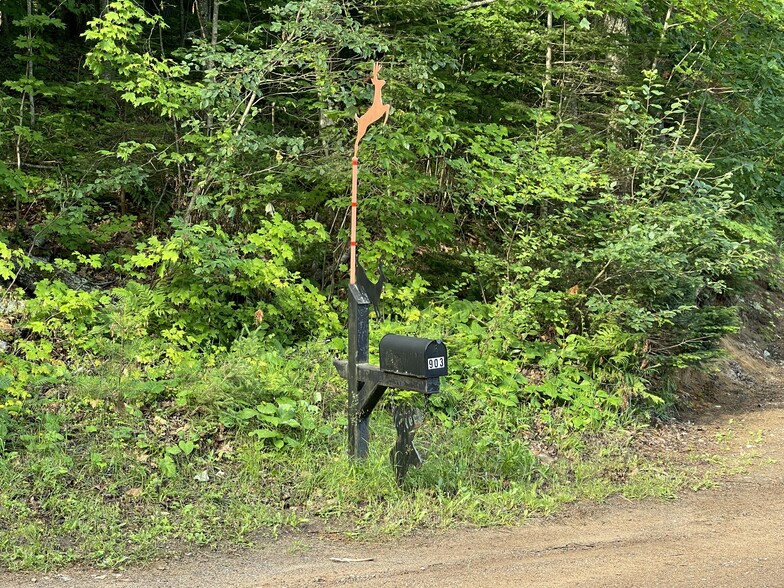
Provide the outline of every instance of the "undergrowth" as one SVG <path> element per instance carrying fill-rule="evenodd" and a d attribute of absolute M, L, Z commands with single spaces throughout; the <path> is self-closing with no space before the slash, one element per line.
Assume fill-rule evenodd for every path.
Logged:
<path fill-rule="evenodd" d="M 634 497 L 671 495 L 687 481 L 688 472 L 654 464 L 641 457 L 620 427 L 643 423 L 628 410 L 590 428 L 576 427 L 558 403 L 520 403 L 515 388 L 502 392 L 482 387 L 488 375 L 474 369 L 475 393 L 466 394 L 459 359 L 437 397 L 390 398 L 373 413 L 370 457 L 361 463 L 347 458 L 344 383 L 336 374 L 330 360 L 340 342 L 315 341 L 293 350 L 274 346 L 259 331 L 240 339 L 232 349 L 207 361 L 189 360 L 164 372 L 146 373 L 114 360 L 89 370 L 74 370 L 64 382 L 37 388 L 34 409 L 14 416 L 0 450 L 0 562 L 9 569 L 50 569 L 75 563 L 115 568 L 197 546 L 246 545 L 274 536 L 280 529 L 316 524 L 357 538 L 404 534 L 416 528 L 444 528 L 459 525 L 506 525 L 554 512 L 564 504 L 584 499 L 599 500 L 618 493 Z M 426 417 L 416 442 L 426 457 L 422 467 L 411 471 L 401 486 L 396 483 L 388 456 L 395 437 L 389 409 L 392 402 L 415 402 Z"/>

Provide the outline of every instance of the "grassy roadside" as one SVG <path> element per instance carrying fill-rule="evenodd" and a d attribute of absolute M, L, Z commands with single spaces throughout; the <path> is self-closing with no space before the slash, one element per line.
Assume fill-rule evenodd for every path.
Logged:
<path fill-rule="evenodd" d="M 37 411 L 15 421 L 14 445 L 4 444 L 0 468 L 0 559 L 6 569 L 51 569 L 75 563 L 115 568 L 198 546 L 244 545 L 282 529 L 317 521 L 348 536 L 367 537 L 402 534 L 417 528 L 516 524 L 531 516 L 551 513 L 568 503 L 586 499 L 599 501 L 617 493 L 632 498 L 673 496 L 680 488 L 701 484 L 700 474 L 689 462 L 669 463 L 640 447 L 642 424 L 628 415 L 599 432 L 575 431 L 558 425 L 558 419 L 521 404 L 513 407 L 491 402 L 479 406 L 460 396 L 457 382 L 448 382 L 436 405 L 421 406 L 427 418 L 416 439 L 426 456 L 424 466 L 411 472 L 401 488 L 396 483 L 387 457 L 395 432 L 386 406 L 374 411 L 370 458 L 363 463 L 346 458 L 344 393 L 330 363 L 331 350 L 324 346 L 287 356 L 288 368 L 273 355 L 251 354 L 279 377 L 267 382 L 278 395 L 265 399 L 246 353 L 214 366 L 190 366 L 188 373 L 152 383 L 109 365 L 101 374 L 76 375 L 67 383 L 40 392 Z M 307 398 L 288 398 L 296 389 L 308 391 Z"/>

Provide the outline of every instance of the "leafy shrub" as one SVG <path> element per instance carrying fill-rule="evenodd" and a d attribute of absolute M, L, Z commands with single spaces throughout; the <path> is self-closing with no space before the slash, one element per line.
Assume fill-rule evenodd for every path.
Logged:
<path fill-rule="evenodd" d="M 258 230 L 248 235 L 240 234 L 230 237 L 220 228 L 203 224 L 189 225 L 175 221 L 173 235 L 164 242 L 153 236 L 129 257 L 121 269 L 137 279 L 146 279 L 151 272 L 155 276 L 156 320 L 158 330 L 173 342 L 188 346 L 212 342 L 228 344 L 242 332 L 242 328 L 254 325 L 273 334 L 282 342 L 292 343 L 306 335 L 333 333 L 337 326 L 337 315 L 327 306 L 325 297 L 310 283 L 288 267 L 295 261 L 295 248 L 304 248 L 327 239 L 322 226 L 314 221 L 307 221 L 299 228 L 275 214 L 271 219 L 263 219 Z"/>

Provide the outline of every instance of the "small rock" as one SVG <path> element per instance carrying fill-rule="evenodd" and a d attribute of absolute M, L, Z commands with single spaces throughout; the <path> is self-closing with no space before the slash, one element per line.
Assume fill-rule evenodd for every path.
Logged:
<path fill-rule="evenodd" d="M 0 301 L 0 314 L 5 315 L 9 315 L 20 314 L 24 311 L 25 307 L 25 301 L 21 300 L 16 300 L 10 299 L 8 300 Z"/>

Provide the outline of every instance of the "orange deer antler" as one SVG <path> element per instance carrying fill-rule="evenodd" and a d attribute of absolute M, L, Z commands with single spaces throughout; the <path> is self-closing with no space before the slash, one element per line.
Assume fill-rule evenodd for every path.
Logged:
<path fill-rule="evenodd" d="M 358 132 L 354 149 L 354 158 L 358 158 L 358 150 L 360 141 L 364 136 L 369 126 L 384 116 L 385 118 L 384 122 L 387 122 L 390 110 L 390 105 L 382 103 L 381 90 L 387 82 L 378 78 L 378 74 L 381 69 L 380 63 L 375 63 L 373 67 L 373 74 L 371 81 L 374 87 L 374 97 L 373 102 L 367 111 L 361 117 L 355 114 L 355 119 L 358 124 Z"/>

